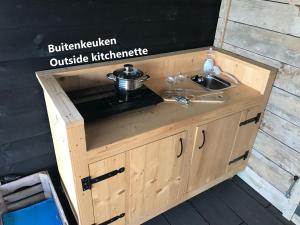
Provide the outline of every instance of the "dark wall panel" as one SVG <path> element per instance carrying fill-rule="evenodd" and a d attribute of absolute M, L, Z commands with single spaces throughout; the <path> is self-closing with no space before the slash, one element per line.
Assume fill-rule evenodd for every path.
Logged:
<path fill-rule="evenodd" d="M 212 45 L 213 43 L 221 0 L 135 0 L 131 1 L 117 0 L 78 0 L 74 1 L 56 0 L 30 0 L 26 1 L 20 0 L 5 0 L 0 2 L 0 124 L 0 176 L 5 174 L 14 173 L 26 174 L 42 169 L 55 169 L 56 165 L 45 106 L 42 91 L 35 77 L 35 71 L 46 69 L 50 69 L 49 61 L 51 57 L 61 57 L 74 54 L 113 50 L 126 50 L 138 47 L 147 48 L 150 54 L 155 54 Z M 48 54 L 48 44 L 58 44 L 62 42 L 76 42 L 80 40 L 94 40 L 98 38 L 117 38 L 117 45 L 113 46 L 74 52 L 68 52 Z"/>
<path fill-rule="evenodd" d="M 24 173 L 29 173 L 33 170 L 37 170 L 43 163 L 39 160 L 41 157 L 48 156 L 49 160 L 46 165 L 50 166 L 53 165 L 54 156 L 53 147 L 51 140 L 51 135 L 48 131 L 48 133 L 41 135 L 34 136 L 29 138 L 1 145 L 0 146 L 0 158 L 1 162 L 5 162 L 7 165 L 6 169 L 8 173 L 20 173 L 21 170 Z M 33 160 L 37 161 L 33 163 Z M 30 162 L 32 163 L 25 163 Z"/>

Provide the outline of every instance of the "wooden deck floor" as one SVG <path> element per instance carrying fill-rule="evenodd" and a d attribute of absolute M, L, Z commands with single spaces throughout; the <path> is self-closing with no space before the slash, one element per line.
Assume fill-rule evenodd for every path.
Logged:
<path fill-rule="evenodd" d="M 226 181 L 191 199 L 143 224 L 144 225 L 293 225 L 293 223 L 286 220 L 277 209 L 239 178 L 236 175 L 234 178 Z M 71 225 L 76 224 L 69 207 L 63 195 L 59 194 L 66 214 Z"/>

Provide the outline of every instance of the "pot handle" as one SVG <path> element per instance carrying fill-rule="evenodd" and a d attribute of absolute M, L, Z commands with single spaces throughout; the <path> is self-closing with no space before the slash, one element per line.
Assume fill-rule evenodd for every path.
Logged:
<path fill-rule="evenodd" d="M 106 75 L 108 79 L 115 81 L 116 81 L 116 77 L 113 73 L 109 73 Z"/>
<path fill-rule="evenodd" d="M 149 79 L 151 77 L 148 75 L 144 75 L 138 80 L 141 82 L 143 82 Z"/>

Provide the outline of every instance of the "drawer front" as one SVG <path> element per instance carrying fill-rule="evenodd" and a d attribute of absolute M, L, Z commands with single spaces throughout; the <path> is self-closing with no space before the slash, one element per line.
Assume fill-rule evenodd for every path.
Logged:
<path fill-rule="evenodd" d="M 89 165 L 91 179 L 100 178 L 97 182 L 93 183 L 91 188 L 94 210 L 95 224 L 101 224 L 124 225 L 125 223 L 125 200 L 126 182 L 125 157 L 124 153 L 106 159 Z"/>

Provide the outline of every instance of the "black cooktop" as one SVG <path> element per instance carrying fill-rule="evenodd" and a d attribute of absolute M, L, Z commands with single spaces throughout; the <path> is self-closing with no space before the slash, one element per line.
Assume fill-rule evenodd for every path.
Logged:
<path fill-rule="evenodd" d="M 135 109 L 157 104 L 164 101 L 162 98 L 150 89 L 144 85 L 140 88 L 136 90 L 132 91 L 122 92 L 117 89 L 114 84 L 108 84 L 110 85 L 100 86 L 74 91 L 67 92 L 67 94 L 86 122 L 101 118 Z"/>

